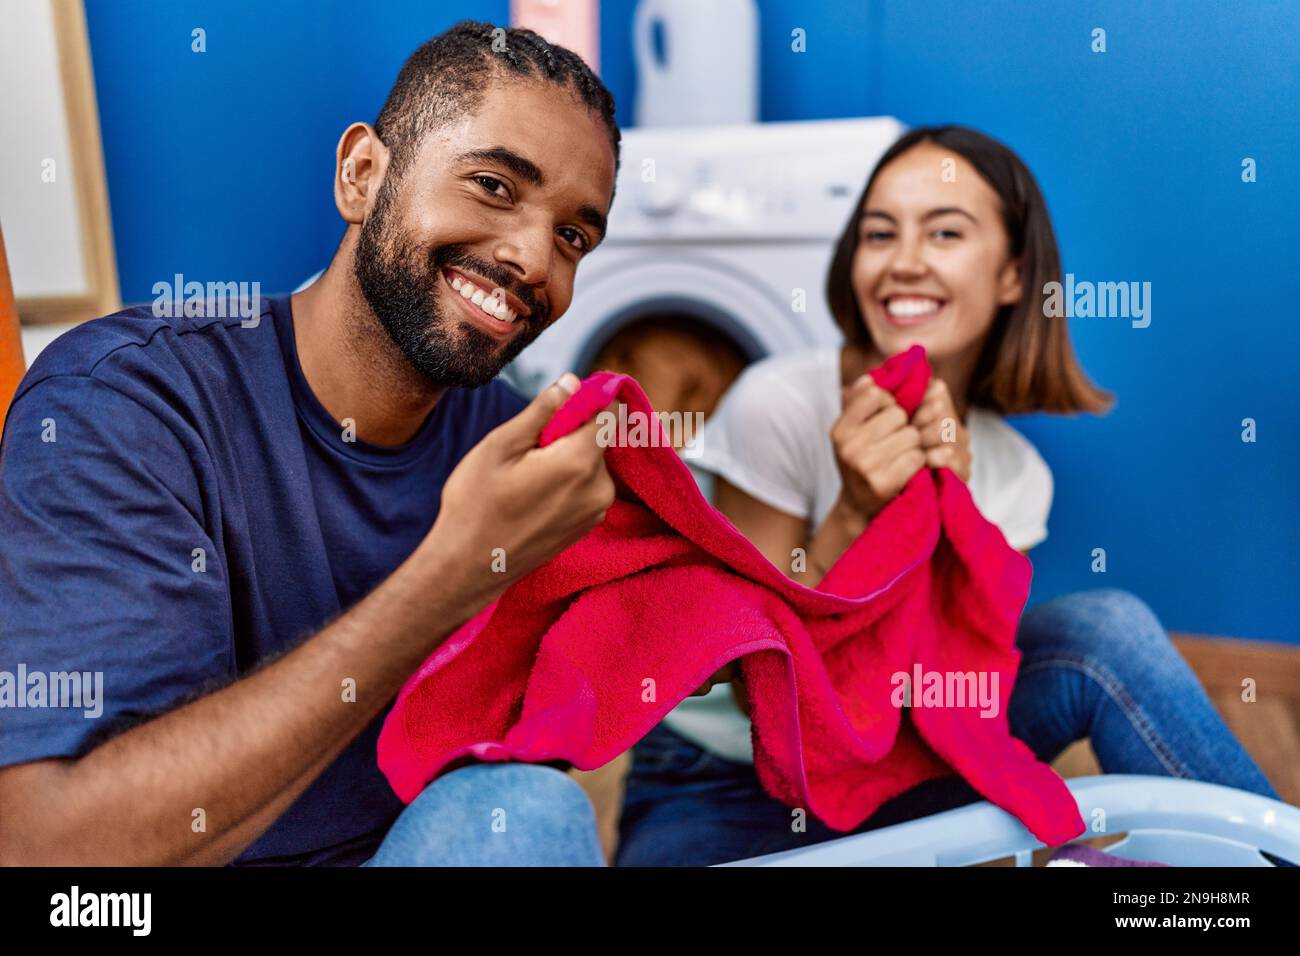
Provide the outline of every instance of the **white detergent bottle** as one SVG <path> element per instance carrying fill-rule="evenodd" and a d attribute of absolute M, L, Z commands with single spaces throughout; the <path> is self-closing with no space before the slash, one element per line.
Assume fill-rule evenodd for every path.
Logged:
<path fill-rule="evenodd" d="M 754 0 L 639 0 L 634 17 L 633 42 L 637 70 L 636 123 L 641 126 L 689 126 L 752 123 L 758 120 L 758 15 Z"/>

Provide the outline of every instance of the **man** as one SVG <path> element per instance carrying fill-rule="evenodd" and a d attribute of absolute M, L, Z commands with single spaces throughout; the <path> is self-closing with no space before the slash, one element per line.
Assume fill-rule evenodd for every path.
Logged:
<path fill-rule="evenodd" d="M 494 376 L 570 305 L 577 264 L 601 241 L 616 179 L 619 139 L 611 95 L 576 55 L 529 32 L 466 22 L 422 45 L 404 66 L 375 124 L 353 123 L 338 141 L 334 197 L 347 229 L 328 271 L 303 293 L 264 301 L 254 321 L 216 316 L 160 317 L 143 307 L 83 325 L 47 348 L 18 388 L 0 447 L 0 678 L 9 671 L 9 698 L 0 697 L 0 864 L 248 864 L 599 863 L 590 807 L 570 779 L 551 767 L 485 765 L 453 771 L 404 810 L 375 765 L 380 723 L 402 682 L 462 622 L 600 522 L 614 495 L 592 424 L 540 450 L 538 432 L 578 382 L 568 374 L 529 405 Z M 95 706 L 71 708 L 54 690 L 75 676 Z"/>

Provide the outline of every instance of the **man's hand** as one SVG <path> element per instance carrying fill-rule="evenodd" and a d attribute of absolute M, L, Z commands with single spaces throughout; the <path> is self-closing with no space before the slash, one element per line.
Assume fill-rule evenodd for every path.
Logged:
<path fill-rule="evenodd" d="M 703 696 L 709 693 L 716 684 L 729 682 L 739 678 L 740 670 L 739 661 L 735 660 L 726 664 L 711 675 L 702 685 L 692 692 L 689 696 Z"/>
<path fill-rule="evenodd" d="M 751 711 L 747 689 L 743 679 L 743 672 L 738 659 L 725 665 L 708 678 L 704 684 L 692 692 L 690 696 L 702 696 L 709 693 L 715 684 L 724 683 L 730 683 L 733 701 L 737 707 L 746 717 L 750 717 Z"/>
<path fill-rule="evenodd" d="M 896 496 L 925 464 L 919 431 L 889 392 L 865 375 L 844 390 L 844 409 L 830 431 L 836 460 L 842 479 L 841 500 L 858 515 L 869 520 Z"/>
<path fill-rule="evenodd" d="M 923 400 L 912 417 L 912 425 L 919 431 L 927 468 L 949 467 L 966 483 L 971 479 L 971 457 L 968 432 L 957 413 L 947 385 L 941 378 L 933 377 L 929 384 Z"/>
<path fill-rule="evenodd" d="M 420 548 L 456 555 L 456 565 L 465 571 L 455 582 L 472 604 L 481 607 L 504 591 L 509 584 L 535 569 L 598 526 L 615 497 L 615 488 L 596 438 L 599 427 L 596 418 L 545 448 L 537 448 L 538 436 L 553 414 L 579 385 L 577 378 L 568 372 L 560 381 L 543 391 L 526 409 L 488 434 L 458 464 L 444 486 L 439 517 Z"/>

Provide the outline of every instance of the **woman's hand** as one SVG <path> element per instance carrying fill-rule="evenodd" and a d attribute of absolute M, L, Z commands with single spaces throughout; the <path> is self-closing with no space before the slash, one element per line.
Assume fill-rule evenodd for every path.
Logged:
<path fill-rule="evenodd" d="M 844 409 L 830 431 L 842 483 L 841 501 L 860 517 L 870 520 L 894 498 L 926 463 L 926 457 L 922 449 L 920 429 L 907 416 L 888 391 L 875 384 L 869 376 L 864 376 L 844 390 Z"/>
<path fill-rule="evenodd" d="M 931 379 L 923 400 L 912 417 L 912 425 L 920 432 L 920 444 L 925 456 L 925 467 L 936 468 L 949 467 L 964 482 L 969 482 L 971 473 L 971 457 L 968 432 L 957 413 L 947 385 L 942 379 L 936 377 Z"/>

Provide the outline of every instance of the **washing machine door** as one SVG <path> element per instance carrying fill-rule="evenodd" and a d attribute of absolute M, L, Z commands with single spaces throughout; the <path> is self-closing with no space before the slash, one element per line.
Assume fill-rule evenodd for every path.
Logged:
<path fill-rule="evenodd" d="M 582 277 L 580 290 L 568 312 L 521 354 L 507 372 L 507 377 L 526 394 L 534 394 L 566 370 L 585 375 L 602 347 L 622 328 L 653 315 L 675 314 L 702 322 L 731 338 L 749 362 L 775 354 L 805 349 L 820 344 L 813 325 L 772 288 L 727 261 L 693 252 L 689 257 L 660 249 L 651 260 L 624 250 L 617 263 L 607 261 L 601 272 Z"/>

